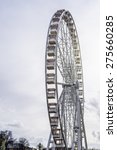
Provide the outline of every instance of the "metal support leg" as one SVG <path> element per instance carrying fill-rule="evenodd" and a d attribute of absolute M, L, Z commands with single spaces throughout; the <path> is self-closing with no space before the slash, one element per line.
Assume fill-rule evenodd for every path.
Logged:
<path fill-rule="evenodd" d="M 54 142 L 52 138 L 52 134 L 50 132 L 50 134 L 47 146 L 47 150 L 49 150 L 51 147 L 51 150 L 55 150 L 55 146 Z"/>

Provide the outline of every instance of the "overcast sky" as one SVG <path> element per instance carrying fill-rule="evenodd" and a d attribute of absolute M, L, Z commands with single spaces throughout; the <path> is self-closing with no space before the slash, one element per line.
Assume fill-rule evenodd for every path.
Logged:
<path fill-rule="evenodd" d="M 80 43 L 82 57 L 84 77 L 85 97 L 85 123 L 88 143 L 89 147 L 94 147 L 99 148 L 99 138 L 100 134 L 99 123 L 99 59 L 99 0 L 0 0 L 0 130 L 10 129 L 15 137 L 26 137 L 30 141 L 33 146 L 39 143 L 37 142 L 43 142 L 46 146 L 50 130 L 47 111 L 45 92 L 45 48 L 47 32 L 50 20 L 53 14 L 59 9 L 65 9 L 70 11 L 75 21 L 78 32 Z"/>

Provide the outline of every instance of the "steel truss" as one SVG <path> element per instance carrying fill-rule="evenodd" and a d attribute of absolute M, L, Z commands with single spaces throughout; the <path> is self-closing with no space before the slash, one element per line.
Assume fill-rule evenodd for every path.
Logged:
<path fill-rule="evenodd" d="M 84 98 L 83 75 L 81 58 L 80 47 L 77 33 L 75 24 L 73 19 L 69 11 L 62 10 L 58 10 L 53 16 L 50 23 L 48 31 L 46 47 L 46 55 L 45 59 L 46 63 L 45 71 L 46 77 L 46 92 L 48 112 L 51 130 L 50 136 L 48 142 L 47 149 L 60 150 L 69 150 L 67 149 L 76 150 L 87 150 L 87 143 L 85 130 L 84 123 L 83 112 L 84 114 Z"/>

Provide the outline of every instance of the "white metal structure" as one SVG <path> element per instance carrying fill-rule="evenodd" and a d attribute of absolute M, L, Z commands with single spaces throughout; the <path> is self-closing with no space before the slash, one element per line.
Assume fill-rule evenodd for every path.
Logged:
<path fill-rule="evenodd" d="M 50 23 L 48 31 L 46 47 L 46 59 L 45 57 L 46 65 L 45 69 L 46 77 L 46 92 L 48 112 L 51 130 L 50 137 L 49 137 L 47 149 L 62 150 L 66 150 L 70 149 L 75 150 L 87 150 L 87 143 L 85 131 L 83 118 L 84 106 L 84 100 L 83 77 L 82 64 L 81 60 L 80 47 L 77 33 L 75 24 L 73 19 L 69 11 L 63 10 L 58 10 L 53 16 Z"/>

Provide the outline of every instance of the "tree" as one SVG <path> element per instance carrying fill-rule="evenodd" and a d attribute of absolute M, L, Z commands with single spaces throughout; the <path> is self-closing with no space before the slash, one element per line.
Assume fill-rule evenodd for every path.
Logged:
<path fill-rule="evenodd" d="M 9 139 L 6 143 L 6 150 L 9 149 L 9 146 L 13 148 L 16 141 L 16 139 L 13 138 Z"/>
<path fill-rule="evenodd" d="M 19 144 L 21 149 L 24 150 L 25 150 L 26 147 L 29 147 L 29 143 L 27 139 L 22 137 L 23 138 L 19 138 Z"/>
<path fill-rule="evenodd" d="M 0 148 L 1 150 L 5 150 L 6 149 L 9 142 L 10 140 L 11 142 L 11 138 L 13 142 L 12 132 L 7 130 L 5 131 L 0 131 Z"/>
<path fill-rule="evenodd" d="M 43 146 L 40 142 L 37 146 L 38 150 L 42 150 L 43 148 Z"/>

